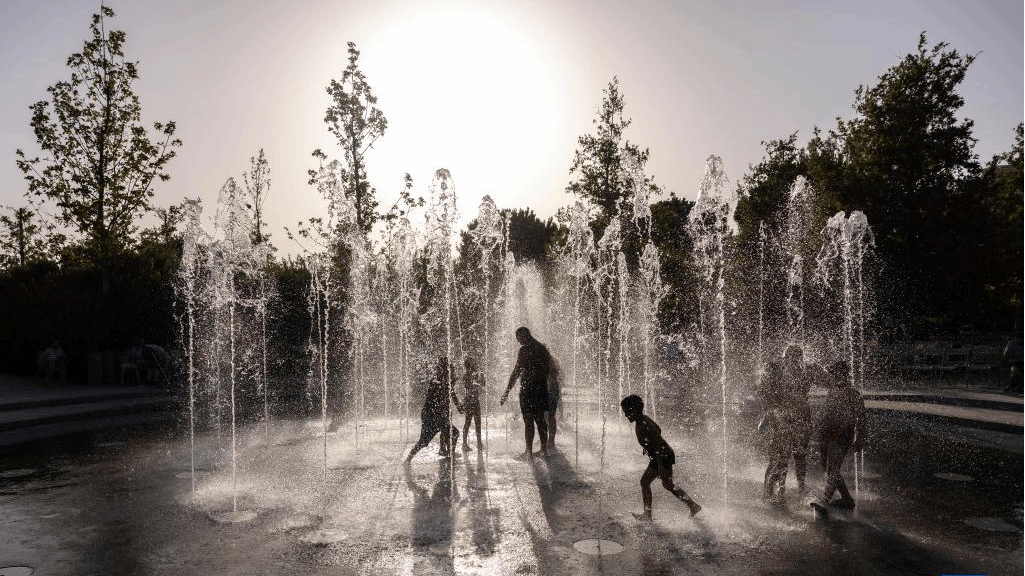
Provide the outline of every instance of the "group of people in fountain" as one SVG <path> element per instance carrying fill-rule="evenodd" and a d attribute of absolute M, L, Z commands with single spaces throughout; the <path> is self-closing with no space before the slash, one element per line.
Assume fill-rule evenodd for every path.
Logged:
<path fill-rule="evenodd" d="M 819 517 L 828 516 L 828 506 L 850 510 L 856 505 L 841 474 L 841 467 L 849 452 L 860 452 L 865 436 L 864 400 L 852 384 L 847 363 L 841 360 L 825 369 L 817 365 L 805 365 L 800 346 L 789 346 L 780 361 L 770 362 L 758 387 L 758 395 L 763 410 L 757 429 L 767 435 L 769 462 L 765 473 L 762 500 L 775 507 L 785 507 L 785 484 L 791 457 L 800 493 L 806 494 L 807 457 L 812 436 L 813 422 L 809 398 L 811 386 L 816 383 L 828 389 L 826 401 L 819 418 L 818 435 L 825 485 L 822 495 L 810 503 Z M 535 339 L 527 327 L 519 327 L 514 334 L 520 345 L 516 363 L 499 403 L 504 406 L 513 387 L 520 381 L 519 403 L 524 425 L 525 450 L 522 459 L 548 458 L 550 450 L 554 449 L 560 393 L 558 365 L 544 344 Z M 460 431 L 451 423 L 449 396 L 459 412 L 465 415 L 462 449 L 467 452 L 469 427 L 474 423 L 478 450 L 484 449 L 481 434 L 481 402 L 485 385 L 484 376 L 473 357 L 465 357 L 462 377 L 463 399 L 457 397 L 453 367 L 445 356 L 436 363 L 434 376 L 428 381 L 421 417 L 421 434 L 405 460 L 406 464 L 436 436 L 440 435 L 440 456 L 447 458 L 453 455 Z M 673 481 L 674 451 L 662 435 L 659 425 L 644 412 L 644 401 L 632 393 L 621 400 L 624 416 L 634 425 L 637 440 L 650 462 L 641 477 L 643 513 L 633 515 L 644 522 L 652 519 L 652 484 L 657 477 L 665 489 L 687 506 L 692 517 L 703 508 Z M 535 430 L 540 440 L 540 450 L 536 455 L 533 449 Z M 841 498 L 832 500 L 837 491 Z"/>
<path fill-rule="evenodd" d="M 781 361 L 770 362 L 758 387 L 758 396 L 764 412 L 757 429 L 768 435 L 767 442 L 769 460 L 764 479 L 762 500 L 775 507 L 785 507 L 785 486 L 790 460 L 794 460 L 794 469 L 799 492 L 806 494 L 807 457 L 814 427 L 809 395 L 812 385 L 817 384 L 827 389 L 826 401 L 818 418 L 818 441 L 825 481 L 823 494 L 809 503 L 820 517 L 828 517 L 828 507 L 846 510 L 854 509 L 855 503 L 840 471 L 848 452 L 859 453 L 863 448 L 866 435 L 864 401 L 859 391 L 853 387 L 849 364 L 845 361 L 836 362 L 825 369 L 818 365 L 805 365 L 802 348 L 793 344 L 786 349 Z M 832 500 L 837 491 L 841 497 Z"/>
<path fill-rule="evenodd" d="M 533 443 L 536 427 L 541 443 L 540 456 L 547 458 L 549 449 L 554 447 L 557 428 L 556 415 L 560 398 L 559 373 L 557 364 L 545 345 L 535 339 L 526 326 L 516 330 L 516 337 L 521 346 L 507 388 L 500 401 L 500 405 L 504 405 L 513 386 L 520 380 L 519 403 L 524 422 L 526 448 L 524 458 L 533 458 Z M 462 402 L 458 398 L 454 384 L 453 368 L 446 357 L 440 358 L 435 367 L 435 376 L 428 381 L 421 416 L 421 435 L 404 462 L 409 463 L 416 454 L 430 443 L 434 436 L 440 435 L 440 456 L 451 457 L 460 432 L 450 421 L 449 394 L 458 411 L 465 415 L 462 450 L 470 450 L 467 440 L 470 424 L 474 422 L 478 449 L 483 449 L 481 434 L 481 400 L 485 384 L 483 375 L 473 357 L 467 356 L 464 361 L 463 385 L 464 395 Z"/>

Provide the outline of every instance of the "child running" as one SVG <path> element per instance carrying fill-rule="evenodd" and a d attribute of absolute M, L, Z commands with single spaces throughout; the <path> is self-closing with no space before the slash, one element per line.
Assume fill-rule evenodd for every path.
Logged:
<path fill-rule="evenodd" d="M 451 425 L 448 398 L 448 393 L 451 386 L 450 378 L 451 370 L 447 357 L 441 357 L 438 362 L 435 369 L 435 376 L 427 384 L 424 405 L 421 412 L 421 434 L 419 440 L 412 448 L 404 462 L 408 464 L 418 452 L 429 444 L 435 435 L 440 435 L 441 450 L 439 454 L 446 458 L 450 456 L 459 433 L 458 429 Z"/>
<path fill-rule="evenodd" d="M 621 403 L 624 413 L 629 421 L 635 423 L 635 432 L 644 454 L 650 458 L 649 464 L 641 478 L 642 496 L 644 510 L 642 514 L 633 513 L 634 517 L 642 521 L 652 521 L 652 494 L 650 486 L 656 477 L 660 478 L 665 489 L 687 505 L 692 517 L 703 508 L 689 497 L 683 489 L 674 485 L 672 477 L 672 467 L 675 462 L 675 453 L 662 436 L 660 427 L 649 417 L 643 413 L 644 402 L 638 395 L 631 395 L 624 398 Z"/>

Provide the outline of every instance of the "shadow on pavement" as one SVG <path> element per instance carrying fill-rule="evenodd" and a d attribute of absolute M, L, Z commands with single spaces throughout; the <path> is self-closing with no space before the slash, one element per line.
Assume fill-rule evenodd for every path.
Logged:
<path fill-rule="evenodd" d="M 484 556 L 489 556 L 493 555 L 500 541 L 499 522 L 500 510 L 490 506 L 487 465 L 482 451 L 478 450 L 476 455 L 475 464 L 471 463 L 470 457 L 464 451 L 463 458 L 467 473 L 467 495 L 469 506 L 469 517 L 472 534 L 471 539 L 477 554 Z"/>

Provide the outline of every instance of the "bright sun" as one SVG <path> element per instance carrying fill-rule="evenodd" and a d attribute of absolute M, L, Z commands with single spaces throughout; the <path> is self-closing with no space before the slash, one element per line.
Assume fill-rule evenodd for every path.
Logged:
<path fill-rule="evenodd" d="M 566 135 L 554 136 L 553 132 L 565 128 L 569 98 L 561 79 L 566 77 L 562 56 L 538 27 L 519 15 L 496 6 L 483 11 L 480 5 L 452 5 L 442 9 L 435 6 L 407 9 L 388 20 L 388 28 L 361 48 L 368 63 L 375 63 L 375 74 L 369 78 L 389 119 L 389 143 L 382 142 L 382 153 L 388 148 L 415 164 L 429 163 L 432 168 L 451 167 L 457 182 L 494 180 L 511 166 L 523 167 L 552 157 L 551 144 L 566 141 Z"/>

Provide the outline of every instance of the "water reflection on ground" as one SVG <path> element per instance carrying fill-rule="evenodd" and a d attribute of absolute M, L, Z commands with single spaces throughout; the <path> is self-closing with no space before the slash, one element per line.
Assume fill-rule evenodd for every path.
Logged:
<path fill-rule="evenodd" d="M 281 423 L 269 434 L 262 428 L 242 437 L 233 477 L 230 444 L 215 435 L 198 438 L 195 462 L 186 439 L 132 438 L 73 453 L 7 457 L 0 466 L 1 566 L 29 566 L 38 574 L 825 574 L 1022 573 L 1021 456 L 944 445 L 933 437 L 913 436 L 869 452 L 860 482 L 859 506 L 854 512 L 833 514 L 828 522 L 817 522 L 801 497 L 793 493 L 787 510 L 772 510 L 757 501 L 764 461 L 754 450 L 733 448 L 728 455 L 730 475 L 723 483 L 719 453 L 693 434 L 667 433 L 678 452 L 677 479 L 706 508 L 692 520 L 682 505 L 655 486 L 655 523 L 639 524 L 629 513 L 640 509 L 639 478 L 647 459 L 640 455 L 628 426 L 609 426 L 604 468 L 600 467 L 597 422 L 582 424 L 579 447 L 569 424 L 560 438 L 561 447 L 547 460 L 517 461 L 523 443 L 518 430 L 490 429 L 488 451 L 461 453 L 451 462 L 427 448 L 407 467 L 400 463 L 410 444 L 397 421 L 375 420 L 358 431 L 344 424 L 325 440 L 302 423 Z M 622 544 L 623 553 L 599 557 L 579 553 L 573 544 L 600 537 Z"/>

